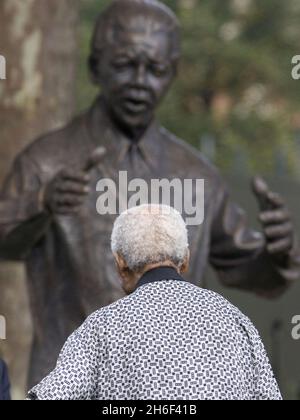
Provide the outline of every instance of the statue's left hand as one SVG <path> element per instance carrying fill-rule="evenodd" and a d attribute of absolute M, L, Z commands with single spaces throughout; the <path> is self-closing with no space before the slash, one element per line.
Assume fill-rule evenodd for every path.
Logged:
<path fill-rule="evenodd" d="M 266 245 L 267 251 L 271 257 L 279 260 L 289 254 L 293 247 L 294 243 L 294 227 L 292 222 L 291 215 L 284 200 L 279 194 L 272 192 L 264 180 L 259 177 L 255 177 L 253 181 L 253 189 L 260 206 L 260 212 L 259 219 L 262 224 L 266 241 Z"/>

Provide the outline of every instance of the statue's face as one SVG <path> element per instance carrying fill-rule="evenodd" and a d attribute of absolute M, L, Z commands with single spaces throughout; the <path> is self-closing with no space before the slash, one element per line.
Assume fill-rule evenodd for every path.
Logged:
<path fill-rule="evenodd" d="M 132 129 L 140 127 L 146 127 L 152 120 L 156 107 L 167 91 L 174 77 L 176 71 L 175 66 L 171 59 L 171 43 L 168 35 L 162 32 L 154 34 L 148 33 L 129 32 L 122 32 L 114 45 L 105 49 L 99 62 L 99 67 L 100 81 L 104 97 L 111 113 L 117 122 L 127 129 Z"/>

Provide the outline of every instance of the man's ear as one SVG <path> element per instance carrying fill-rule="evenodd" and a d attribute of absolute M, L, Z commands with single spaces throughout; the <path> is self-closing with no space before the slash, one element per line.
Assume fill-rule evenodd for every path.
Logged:
<path fill-rule="evenodd" d="M 116 253 L 114 253 L 114 256 L 118 270 L 119 270 L 120 274 L 128 270 L 128 266 L 125 260 L 120 254 Z"/>
<path fill-rule="evenodd" d="M 187 273 L 189 269 L 190 259 L 190 252 L 188 249 L 188 252 L 182 265 L 180 269 L 180 273 L 182 274 Z"/>

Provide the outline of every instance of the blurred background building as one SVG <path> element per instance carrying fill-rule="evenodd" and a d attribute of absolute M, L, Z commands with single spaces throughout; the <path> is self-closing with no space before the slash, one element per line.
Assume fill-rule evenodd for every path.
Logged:
<path fill-rule="evenodd" d="M 164 0 L 176 13 L 183 27 L 183 55 L 177 81 L 159 111 L 160 120 L 166 127 L 198 148 L 221 170 L 230 183 L 233 196 L 248 212 L 250 221 L 256 226 L 257 208 L 250 189 L 250 180 L 253 174 L 259 173 L 267 177 L 274 189 L 284 194 L 295 216 L 295 222 L 300 235 L 300 113 L 300 83 L 291 78 L 291 58 L 300 53 L 300 0 Z M 1 182 L 16 154 L 36 136 L 65 123 L 74 113 L 79 112 L 90 105 L 97 92 L 90 83 L 86 63 L 92 29 L 97 15 L 111 0 L 0 0 L 0 53 L 7 59 L 7 81 L 0 81 L 0 178 Z M 300 342 L 291 339 L 292 317 L 300 312 L 300 284 L 295 286 L 281 299 L 269 302 L 247 294 L 225 290 L 218 284 L 213 273 L 207 272 L 207 286 L 223 294 L 249 316 L 259 328 L 265 342 L 284 396 L 290 399 L 300 399 Z M 0 314 L 6 315 L 8 340 L 0 342 L 1 353 L 9 364 L 15 399 L 24 395 L 26 369 L 31 332 L 30 318 L 22 265 L 7 263 L 0 264 Z"/>

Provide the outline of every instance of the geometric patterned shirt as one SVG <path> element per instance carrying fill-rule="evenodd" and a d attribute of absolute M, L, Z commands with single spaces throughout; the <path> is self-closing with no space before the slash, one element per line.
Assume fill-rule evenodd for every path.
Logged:
<path fill-rule="evenodd" d="M 282 398 L 261 340 L 257 331 L 249 319 L 222 297 L 213 292 L 202 289 L 185 281 L 171 268 L 161 267 L 145 274 L 132 294 L 92 314 L 86 321 L 67 341 L 61 353 L 55 370 L 29 393 L 29 399 L 54 400 L 281 400 Z"/>

